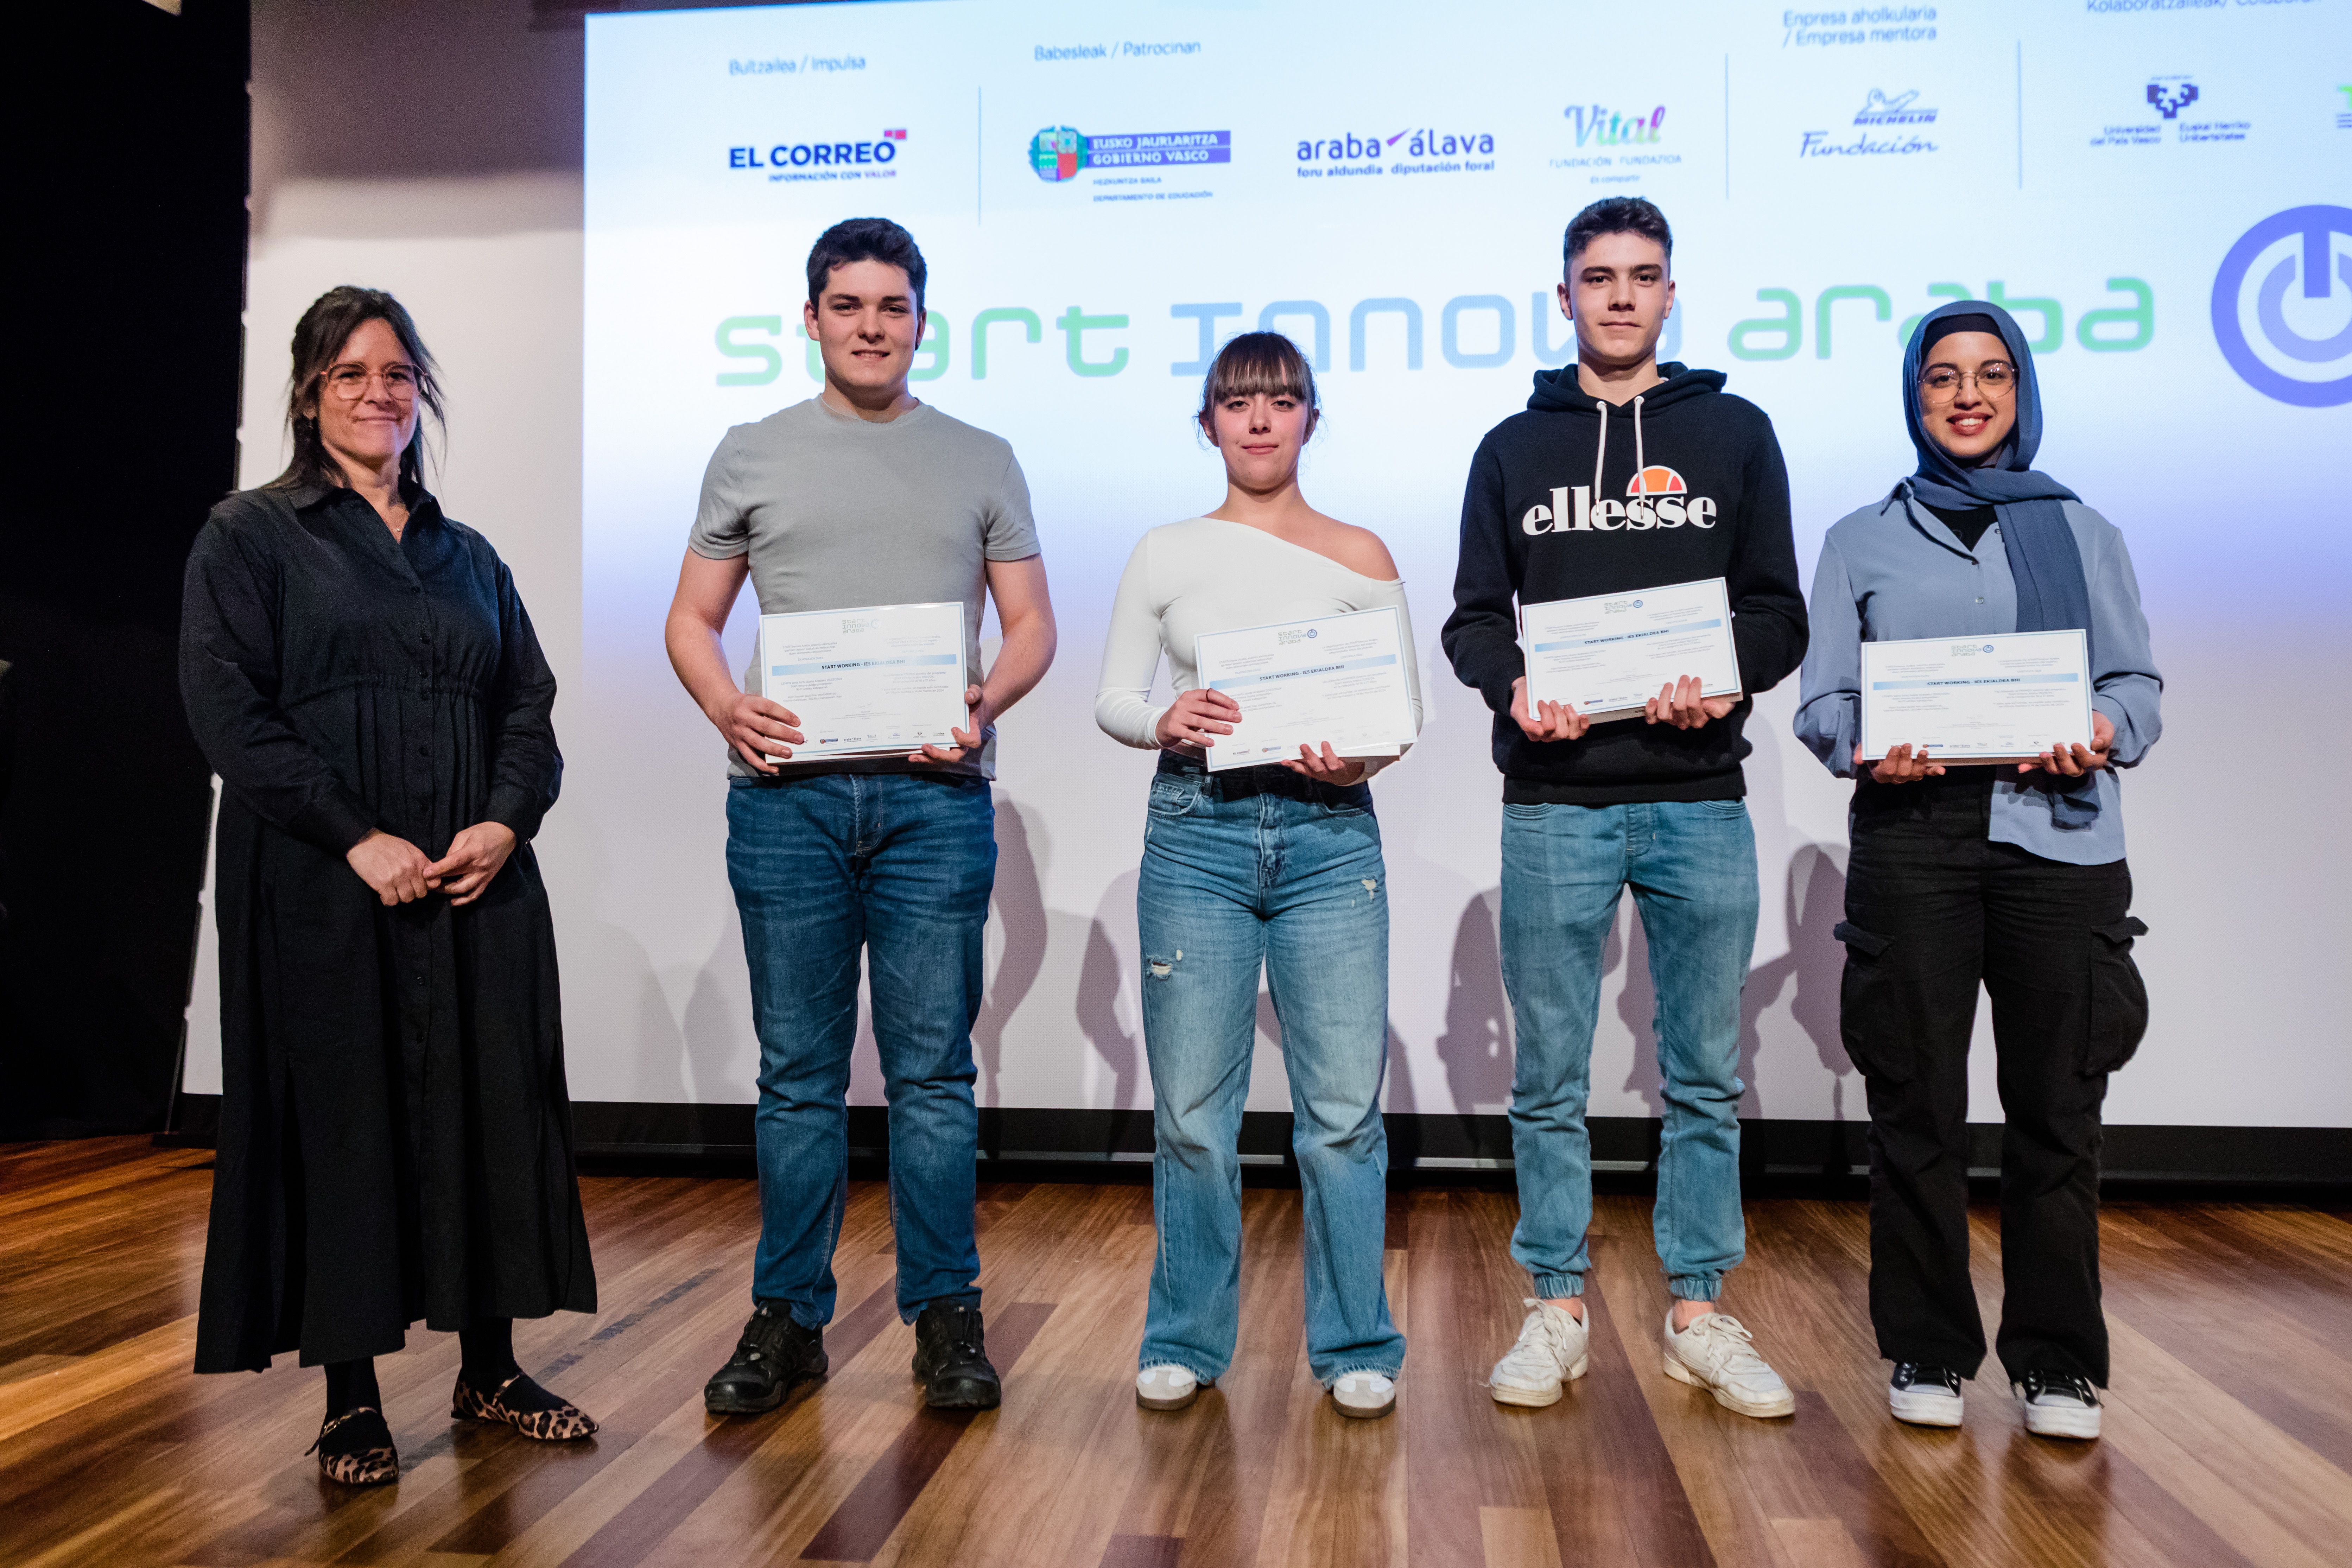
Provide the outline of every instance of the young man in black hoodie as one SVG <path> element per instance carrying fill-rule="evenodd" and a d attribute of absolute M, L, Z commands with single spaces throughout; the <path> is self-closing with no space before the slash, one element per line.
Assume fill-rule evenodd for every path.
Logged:
<path fill-rule="evenodd" d="M 1537 375 L 1528 408 L 1490 430 L 1473 458 L 1465 505 L 1454 611 L 1442 639 L 1457 675 L 1494 710 L 1493 755 L 1505 778 L 1500 949 L 1517 1037 L 1511 1121 L 1521 1211 L 1511 1250 L 1536 1287 L 1518 1340 L 1489 1379 L 1497 1402 L 1549 1405 L 1587 1366 L 1582 1291 L 1592 1195 L 1586 1108 L 1604 945 L 1624 888 L 1632 886 L 1648 942 L 1665 1114 L 1653 1228 L 1674 1303 L 1663 1329 L 1665 1373 L 1752 1416 L 1789 1415 L 1794 1399 L 1736 1320 L 1715 1310 L 1725 1274 L 1745 1256 L 1738 1160 L 1738 1038 L 1758 912 L 1757 861 L 1741 766 L 1750 700 L 1797 668 L 1806 647 L 1806 616 L 1794 558 L 1785 466 L 1768 417 L 1750 403 L 1721 394 L 1722 374 L 1655 362 L 1655 346 L 1674 298 L 1669 226 L 1648 200 L 1617 196 L 1591 205 L 1568 226 L 1559 300 L 1576 332 L 1577 363 Z M 1706 699 L 1694 677 L 1664 687 L 1641 717 L 1596 725 L 1568 705 L 1528 700 L 1516 605 L 1717 578 L 1725 579 L 1744 696 Z"/>

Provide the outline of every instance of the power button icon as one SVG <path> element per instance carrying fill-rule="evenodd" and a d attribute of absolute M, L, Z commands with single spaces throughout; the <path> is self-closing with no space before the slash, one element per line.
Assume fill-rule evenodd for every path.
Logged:
<path fill-rule="evenodd" d="M 2352 402 L 2352 208 L 2314 205 L 2288 209 L 2256 223 L 2231 247 L 2217 272 L 2211 301 L 2212 325 L 2223 355 L 2244 382 L 2272 398 L 2301 406 L 2330 406 Z"/>

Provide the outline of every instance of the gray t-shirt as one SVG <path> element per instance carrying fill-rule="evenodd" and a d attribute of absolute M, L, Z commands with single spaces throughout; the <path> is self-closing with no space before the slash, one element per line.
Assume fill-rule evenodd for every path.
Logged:
<path fill-rule="evenodd" d="M 750 556 L 750 578 L 764 615 L 900 604 L 963 601 L 968 684 L 980 683 L 979 631 L 987 562 L 1022 560 L 1040 553 L 1025 480 L 1008 442 L 922 405 L 886 423 L 859 420 L 813 397 L 757 422 L 730 427 L 709 462 L 689 547 L 708 559 Z M 894 758 L 786 765 L 785 772 L 958 772 L 993 777 L 993 729 L 975 759 L 935 768 Z M 730 747 L 730 773 L 752 777 L 755 772 Z M 755 669 L 746 671 L 745 689 L 754 689 Z"/>

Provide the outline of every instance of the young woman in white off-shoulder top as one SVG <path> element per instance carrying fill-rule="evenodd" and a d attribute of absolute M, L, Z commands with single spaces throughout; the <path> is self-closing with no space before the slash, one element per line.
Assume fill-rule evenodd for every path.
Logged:
<path fill-rule="evenodd" d="M 1097 722 L 1117 741 L 1161 752 L 1150 794 L 1138 902 L 1146 1044 L 1155 1095 L 1154 1200 L 1159 1239 L 1138 1382 L 1138 1403 L 1151 1409 L 1181 1409 L 1228 1367 L 1238 1331 L 1241 1227 L 1237 1142 L 1254 1047 L 1261 967 L 1277 1014 L 1295 1114 L 1294 1145 L 1305 1190 L 1307 1338 L 1310 1368 L 1344 1415 L 1378 1417 L 1391 1411 L 1406 1342 L 1391 1321 L 1382 1280 L 1387 1152 L 1378 1096 L 1385 1068 L 1388 886 L 1367 778 L 1382 763 L 1339 756 L 1328 742 L 1281 763 L 1211 773 L 1202 761 L 1241 713 L 1233 697 L 1199 687 L 1192 660 L 1196 635 L 1383 607 L 1396 609 L 1415 729 L 1422 710 L 1402 584 L 1380 538 L 1309 508 L 1297 487 L 1298 455 L 1319 418 L 1311 366 L 1286 336 L 1258 331 L 1234 338 L 1212 364 L 1197 419 L 1226 465 L 1226 500 L 1211 514 L 1150 530 L 1139 543 L 1118 589 L 1096 705 Z M 1164 651 L 1175 698 L 1154 706 L 1150 691 Z"/>

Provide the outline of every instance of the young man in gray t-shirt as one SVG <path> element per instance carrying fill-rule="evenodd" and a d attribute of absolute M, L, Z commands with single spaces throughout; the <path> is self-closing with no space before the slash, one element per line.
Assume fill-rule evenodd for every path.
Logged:
<path fill-rule="evenodd" d="M 912 353 L 922 334 L 925 264 L 910 235 L 886 219 L 853 219 L 828 229 L 810 254 L 804 324 L 825 365 L 821 395 L 729 431 L 710 460 L 666 634 L 673 668 L 730 747 L 728 870 L 740 915 L 761 1050 L 756 1138 L 762 1222 L 753 1279 L 755 1310 L 731 1358 L 705 1386 L 712 1414 L 764 1412 L 827 1366 L 821 1333 L 836 1303 L 831 1258 L 845 1201 L 849 1071 L 862 948 L 868 961 L 874 1035 L 887 1087 L 899 1310 L 918 1327 L 914 1367 L 931 1406 L 985 1409 L 1000 1403 L 1000 1382 L 985 1353 L 972 1218 L 977 1132 L 971 1029 L 982 996 L 982 932 L 993 876 L 993 720 L 1036 684 L 1053 659 L 1055 626 L 1024 479 L 1007 443 L 920 404 L 907 390 Z M 791 761 L 803 739 L 795 713 L 738 686 L 726 666 L 719 634 L 748 575 L 765 614 L 959 600 L 964 605 L 967 722 L 952 746 L 929 745 L 901 757 Z M 1004 639 L 984 678 L 977 647 L 983 586 L 995 602 Z"/>

